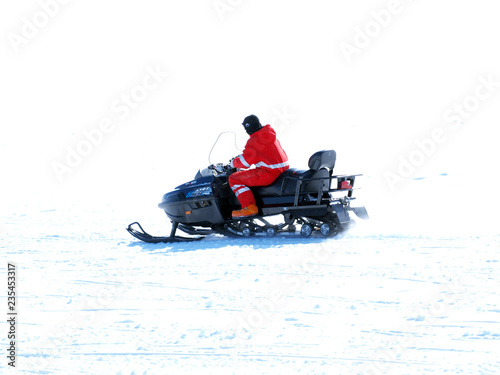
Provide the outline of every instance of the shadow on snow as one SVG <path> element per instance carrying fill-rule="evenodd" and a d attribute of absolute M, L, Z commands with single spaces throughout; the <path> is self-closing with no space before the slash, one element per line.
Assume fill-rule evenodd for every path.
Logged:
<path fill-rule="evenodd" d="M 215 235 L 211 235 L 199 241 L 189 242 L 167 243 L 160 243 L 156 244 L 146 243 L 139 241 L 133 241 L 129 243 L 128 247 L 140 247 L 145 251 L 153 251 L 156 253 L 163 253 L 167 254 L 171 253 L 197 251 L 216 249 L 221 249 L 227 247 L 246 247 L 256 249 L 266 249 L 279 248 L 290 245 L 302 245 L 319 244 L 332 239 L 323 237 L 311 237 L 307 238 L 298 236 L 288 237 L 260 237 L 238 238 L 227 237 Z"/>

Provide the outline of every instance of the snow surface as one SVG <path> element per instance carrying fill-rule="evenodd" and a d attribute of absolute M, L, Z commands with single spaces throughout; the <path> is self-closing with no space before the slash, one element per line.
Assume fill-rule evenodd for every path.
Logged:
<path fill-rule="evenodd" d="M 500 374 L 500 237 L 498 227 L 500 200 L 498 129 L 500 122 L 500 62 L 498 8 L 494 1 L 346 1 L 316 0 L 310 3 L 288 0 L 262 1 L 59 1 L 0 2 L 0 265 L 0 308 L 5 310 L 0 326 L 0 373 L 41 374 L 395 374 Z M 129 223 L 139 221 L 151 234 L 169 234 L 169 222 L 157 205 L 164 193 L 187 181 L 208 164 L 208 152 L 220 131 L 234 131 L 240 148 L 248 138 L 239 124 L 251 112 L 273 125 L 293 167 L 305 169 L 310 155 L 321 149 L 337 150 L 336 173 L 362 173 L 356 195 L 372 217 L 338 239 L 229 239 L 213 236 L 199 243 L 150 245 L 138 242 L 124 230 Z M 17 264 L 17 368 L 8 367 L 7 262 Z M 377 31 L 376 18 L 385 24 L 348 63 L 340 45 L 361 40 L 357 30 Z M 88 149 L 88 135 L 110 120 L 113 128 Z M 53 163 L 68 164 L 70 171 L 58 177 Z M 16 51 L 12 44 L 12 32 L 26 38 Z M 211 161 L 227 162 L 229 145 Z M 388 172 L 402 179 L 394 187 L 388 182 Z M 450 113 L 461 113 L 461 122 L 449 122 Z M 137 99 L 122 112 L 125 97 Z M 79 161 L 69 155 L 77 149 L 84 154 Z M 227 10 L 221 20 L 214 3 Z M 428 143 L 437 133 L 440 143 Z M 35 30 L 26 22 L 42 25 Z"/>
<path fill-rule="evenodd" d="M 51 373 L 112 374 L 293 374 L 495 374 L 499 372 L 500 334 L 500 237 L 496 234 L 418 234 L 392 231 L 375 219 L 360 223 L 346 235 L 335 239 L 269 238 L 229 239 L 213 235 L 198 243 L 180 244 L 147 244 L 136 241 L 123 229 L 135 215 L 109 206 L 97 210 L 81 208 L 56 208 L 14 213 L 2 218 L 4 258 L 17 264 L 19 289 L 19 353 L 20 373 Z"/>

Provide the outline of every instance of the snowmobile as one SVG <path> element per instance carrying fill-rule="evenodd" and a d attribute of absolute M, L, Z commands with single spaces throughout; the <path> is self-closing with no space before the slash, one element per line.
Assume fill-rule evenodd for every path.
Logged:
<path fill-rule="evenodd" d="M 251 188 L 259 208 L 259 215 L 241 219 L 232 219 L 232 211 L 242 208 L 229 185 L 228 177 L 237 170 L 227 164 L 219 163 L 198 171 L 194 179 L 177 187 L 172 191 L 165 194 L 158 206 L 165 211 L 172 224 L 170 236 L 158 237 L 148 234 L 138 222 L 131 223 L 126 229 L 129 233 L 140 240 L 148 243 L 196 241 L 213 234 L 242 237 L 259 236 L 317 236 L 332 237 L 347 229 L 353 221 L 350 216 L 351 212 L 361 219 L 368 219 L 368 213 L 363 206 L 354 207 L 351 203 L 354 199 L 353 194 L 356 177 L 362 175 L 333 175 L 337 152 L 333 150 L 317 151 L 310 157 L 307 170 L 289 169 L 282 173 L 271 185 Z M 175 235 L 178 229 L 191 236 L 183 237 Z M 271 217 L 282 217 L 282 222 L 278 223 L 271 222 Z"/>

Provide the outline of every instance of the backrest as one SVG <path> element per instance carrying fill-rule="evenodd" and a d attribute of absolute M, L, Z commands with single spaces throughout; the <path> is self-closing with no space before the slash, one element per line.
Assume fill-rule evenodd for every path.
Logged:
<path fill-rule="evenodd" d="M 310 158 L 308 164 L 309 168 L 314 171 L 318 171 L 324 168 L 328 169 L 330 173 L 331 173 L 335 165 L 336 159 L 336 152 L 333 150 L 327 150 L 323 151 L 319 151 L 313 154 Z"/>
<path fill-rule="evenodd" d="M 330 181 L 328 178 L 332 175 L 332 171 L 335 165 L 336 159 L 336 152 L 333 150 L 327 150 L 325 151 L 319 151 L 312 155 L 309 160 L 308 165 L 310 169 L 313 173 L 311 178 L 315 179 L 319 179 L 324 178 L 324 180 L 315 180 L 308 182 L 306 187 L 304 187 L 304 191 L 320 191 L 318 190 L 328 191 L 330 187 Z"/>

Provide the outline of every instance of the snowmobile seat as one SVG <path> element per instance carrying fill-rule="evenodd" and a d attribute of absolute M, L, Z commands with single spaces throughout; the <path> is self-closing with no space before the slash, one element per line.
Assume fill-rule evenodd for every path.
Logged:
<path fill-rule="evenodd" d="M 294 168 L 290 168 L 282 173 L 280 175 L 272 184 L 266 186 L 252 187 L 252 191 L 256 194 L 260 196 L 269 196 L 273 197 L 288 196 L 292 196 L 295 194 L 296 186 L 296 182 L 295 178 L 299 178 L 300 176 L 304 176 L 304 178 L 308 178 L 313 174 L 309 171 L 298 170 Z"/>
<path fill-rule="evenodd" d="M 302 192 L 309 192 L 328 191 L 330 186 L 330 179 L 336 160 L 336 152 L 333 150 L 315 152 L 310 158 L 308 163 L 309 169 L 308 171 L 291 168 L 285 171 L 271 184 L 267 186 L 253 187 L 251 191 L 260 196 L 265 196 L 274 197 L 295 195 L 297 182 L 300 179 L 304 180 L 300 190 Z"/>

